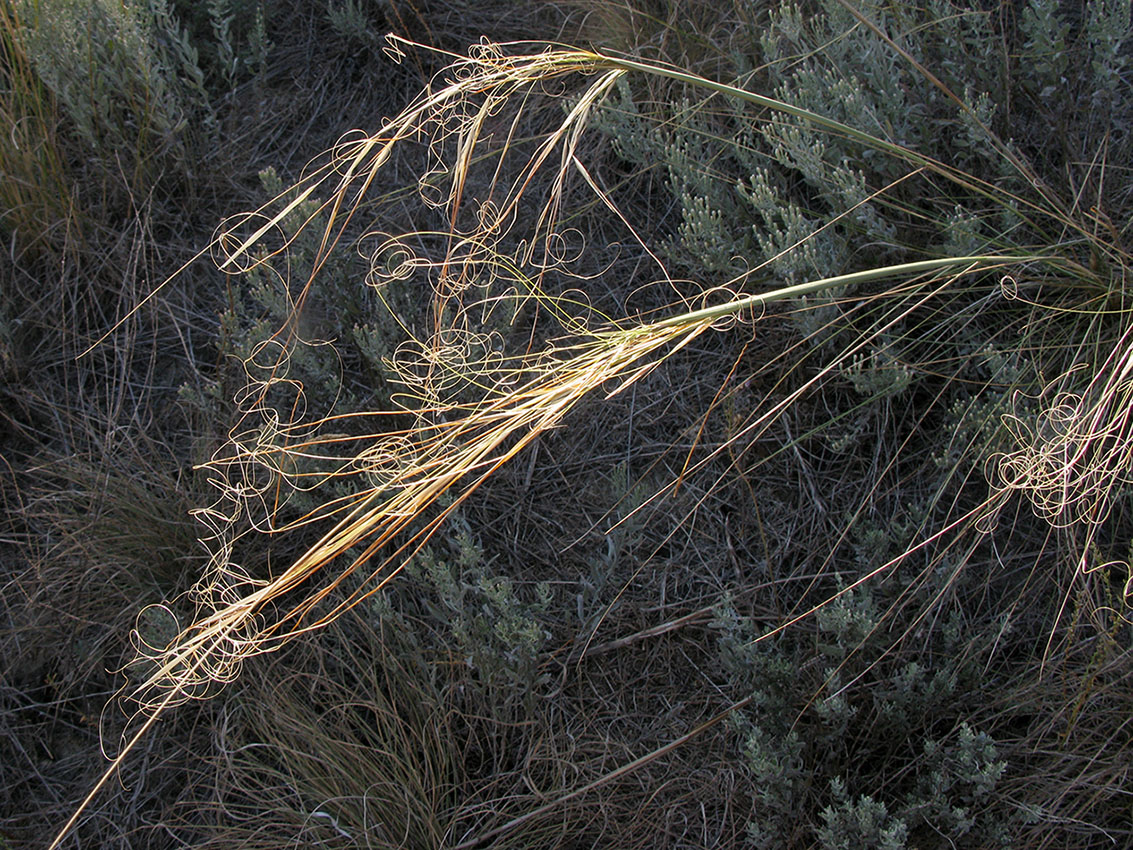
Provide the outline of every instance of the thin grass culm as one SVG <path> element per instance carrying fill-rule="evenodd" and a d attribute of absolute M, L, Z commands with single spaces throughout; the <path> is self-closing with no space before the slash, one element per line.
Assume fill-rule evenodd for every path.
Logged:
<path fill-rule="evenodd" d="M 707 334 L 744 333 L 758 338 L 764 313 L 785 305 L 809 317 L 815 305 L 845 300 L 848 314 L 873 310 L 882 316 L 879 330 L 830 345 L 829 362 L 808 379 L 806 387 L 838 368 L 848 373 L 901 318 L 978 280 L 1000 279 L 986 299 L 1005 297 L 1009 281 L 1048 274 L 1095 279 L 1075 256 L 1008 246 L 1007 239 L 945 256 L 920 255 L 822 278 L 779 277 L 772 259 L 713 280 L 680 280 L 665 267 L 645 239 L 632 246 L 659 269 L 640 310 L 601 295 L 600 274 L 579 261 L 589 248 L 571 224 L 577 208 L 607 210 L 619 228 L 628 219 L 586 166 L 588 132 L 602 103 L 635 79 L 662 80 L 726 103 L 755 127 L 787 119 L 892 161 L 891 187 L 913 174 L 958 188 L 1035 226 L 1069 232 L 1097 255 L 1123 260 L 1074 207 L 1041 187 L 1025 198 L 884 137 L 797 105 L 665 65 L 590 51 L 483 43 L 457 57 L 418 98 L 371 136 L 347 139 L 269 206 L 226 223 L 214 242 L 217 265 L 231 276 L 279 275 L 287 320 L 264 331 L 240 365 L 247 384 L 236 398 L 238 416 L 227 441 L 202 468 L 216 492 L 215 502 L 196 511 L 210 561 L 187 598 L 195 610 L 189 625 L 154 629 L 156 620 L 175 622 L 182 603 L 177 599 L 141 614 L 125 698 L 139 708 L 137 724 L 85 806 L 163 711 L 207 696 L 238 676 L 246 661 L 327 624 L 384 588 L 485 481 L 543 435 L 565 426 L 584 399 L 622 394 Z M 1052 392 L 1053 404 L 1040 416 L 1004 416 L 1019 449 L 992 454 L 987 467 L 994 487 L 985 516 L 1021 491 L 1053 526 L 1085 529 L 1080 551 L 1088 552 L 1117 490 L 1131 481 L 1128 330 L 1085 392 Z M 319 275 L 345 251 L 362 257 L 368 296 L 388 311 L 387 336 L 375 343 L 388 378 L 388 408 L 342 412 L 299 375 L 301 358 L 332 347 L 317 324 Z M 309 274 L 294 282 L 274 266 L 312 229 L 317 237 Z M 413 201 L 428 224 L 392 234 L 382 225 L 381 203 Z M 389 185 L 390 163 L 417 156 L 412 185 Z M 1023 160 L 1011 153 L 1003 166 L 1029 184 L 1039 186 Z M 812 232 L 786 238 L 776 259 L 811 243 Z M 389 52 L 394 59 L 422 47 L 390 36 Z M 887 199 L 879 189 L 863 195 L 852 213 Z M 741 431 L 749 436 L 767 424 L 755 411 Z M 253 556 L 261 539 L 270 542 L 273 558 Z M 80 807 L 51 846 L 57 846 L 81 815 Z M 758 194 L 755 176 L 742 190 Z"/>

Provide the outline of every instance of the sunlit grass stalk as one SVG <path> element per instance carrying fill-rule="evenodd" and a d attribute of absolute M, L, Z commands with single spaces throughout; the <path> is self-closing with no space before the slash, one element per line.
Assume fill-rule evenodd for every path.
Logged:
<path fill-rule="evenodd" d="M 580 338 L 540 357 L 511 360 L 516 389 L 487 391 L 482 401 L 447 412 L 460 414 L 449 422 L 435 416 L 415 430 L 371 435 L 375 446 L 388 436 L 398 438 L 383 462 L 383 482 L 316 514 L 335 525 L 279 575 L 259 582 L 230 573 L 226 547 L 222 544 L 198 593 L 202 605 L 197 619 L 167 647 L 153 647 L 154 672 L 133 694 L 153 720 L 158 712 L 232 679 L 248 656 L 280 647 L 289 637 L 319 626 L 383 586 L 424 545 L 439 523 L 489 476 L 546 431 L 558 427 L 581 399 L 605 386 L 610 394 L 624 389 L 700 335 L 722 323 L 775 302 L 890 278 L 908 279 L 934 272 L 968 273 L 1036 263 L 1065 268 L 1070 260 L 1032 252 L 1016 256 L 986 254 L 929 260 L 871 269 L 760 293 L 732 295 L 724 302 L 646 324 L 589 331 L 580 323 L 564 322 Z M 220 237 L 223 270 L 246 269 L 285 249 L 292 236 L 274 250 L 257 255 L 260 244 L 317 191 L 330 187 L 330 199 L 321 207 L 328 217 L 311 275 L 295 303 L 300 311 L 322 264 L 347 233 L 350 222 L 399 144 L 425 137 L 436 146 L 455 138 L 456 157 L 447 165 L 448 185 L 443 202 L 454 233 L 448 256 L 431 266 L 442 271 L 430 346 L 444 328 L 446 284 L 459 279 L 459 246 L 478 239 L 488 248 L 503 237 L 535 175 L 559 153 L 550 191 L 527 242 L 526 263 L 534 258 L 538 242 L 553 236 L 566 174 L 589 113 L 620 76 L 633 73 L 665 78 L 785 115 L 851 139 L 936 174 L 999 205 L 1020 200 L 994 186 L 892 142 L 781 101 L 665 66 L 580 50 L 550 50 L 539 54 L 508 56 L 496 45 L 482 45 L 467 57 L 456 57 L 449 78 L 435 90 L 429 89 L 375 135 L 339 146 L 329 164 L 303 180 L 277 211 L 252 214 L 252 234 L 238 237 L 231 228 Z M 473 235 L 457 233 L 458 209 L 464 201 L 467 176 L 488 118 L 510 100 L 558 77 L 594 77 L 573 107 L 526 163 Z M 1048 218 L 1094 240 L 1092 233 L 1046 197 L 1027 205 L 1031 216 Z M 258 462 L 275 452 L 275 469 L 282 470 L 281 454 L 317 450 L 318 439 L 305 442 L 290 440 L 259 458 L 237 451 L 237 459 Z M 326 602 L 332 592 L 365 566 L 369 579 L 339 602 Z M 1127 380 L 1100 389 L 1111 400 L 1093 420 L 1107 422 Z M 272 609 L 297 590 L 301 600 L 279 615 Z M 424 421 L 433 412 L 425 399 L 417 412 Z M 547 298 L 533 285 L 530 297 Z M 307 586 L 316 576 L 323 581 L 314 589 Z M 137 742 L 135 735 L 115 763 Z M 223 478 L 223 463 L 213 464 Z"/>
<path fill-rule="evenodd" d="M 321 520 L 342 513 L 335 526 L 279 576 L 203 616 L 170 647 L 155 657 L 159 667 L 138 692 L 176 690 L 186 698 L 205 685 L 229 680 L 245 656 L 272 648 L 296 631 L 310 628 L 313 609 L 333 589 L 377 554 L 451 489 L 463 487 L 456 503 L 543 432 L 556 427 L 584 396 L 611 382 L 617 382 L 610 395 L 625 388 L 719 321 L 767 304 L 868 280 L 902 277 L 950 268 L 968 272 L 1039 259 L 974 256 L 889 266 L 752 295 L 636 327 L 606 330 L 522 370 L 534 376 L 524 386 L 489 400 L 462 419 L 426 428 L 396 448 L 384 461 L 396 470 L 385 485 L 362 491 L 348 503 L 320 515 Z M 366 548 L 344 568 L 324 577 L 324 585 L 274 624 L 257 629 L 255 625 L 269 604 L 299 587 L 362 542 Z M 370 593 L 404 564 L 406 543 L 373 572 L 362 594 Z M 357 593 L 330 614 L 316 616 L 314 623 L 319 624 L 358 601 Z M 204 597 L 225 599 L 230 589 L 201 588 Z M 219 564 L 214 579 L 224 582 L 224 565 Z M 383 434 L 372 437 L 379 448 Z M 420 532 L 411 541 L 420 545 Z M 317 441 L 301 446 L 308 451 Z"/>

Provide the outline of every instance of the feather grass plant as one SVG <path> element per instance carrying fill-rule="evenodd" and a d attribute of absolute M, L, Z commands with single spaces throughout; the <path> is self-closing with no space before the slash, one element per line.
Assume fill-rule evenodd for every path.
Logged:
<path fill-rule="evenodd" d="M 386 130 L 339 153 L 332 167 L 310 180 L 301 193 L 233 249 L 222 266 L 236 263 L 324 180 L 341 173 L 331 204 L 336 215 L 347 202 L 347 220 L 397 142 L 430 127 L 439 141 L 456 135 L 457 158 L 451 169 L 452 185 L 446 201 L 451 219 L 457 218 L 464 178 L 483 122 L 508 96 L 567 74 L 600 74 L 525 167 L 497 213 L 470 236 L 456 237 L 448 256 L 438 262 L 413 256 L 401 241 L 381 246 L 398 254 L 399 264 L 386 272 L 394 278 L 433 267 L 438 273 L 435 331 L 429 340 L 410 340 L 393 362 L 409 392 L 402 397 L 423 406 L 412 411 L 422 419 L 456 415 L 449 421 L 373 436 L 374 446 L 356 458 L 329 458 L 339 476 L 367 472 L 383 479 L 382 487 L 364 489 L 347 502 L 325 505 L 298 521 L 302 524 L 342 516 L 320 542 L 283 574 L 196 623 L 193 636 L 163 663 L 155 681 L 182 682 L 179 670 L 188 673 L 184 686 L 226 679 L 243 654 L 218 651 L 272 600 L 294 589 L 337 557 L 361 543 L 367 544 L 344 572 L 357 570 L 456 484 L 468 477 L 477 484 L 542 432 L 554 427 L 580 398 L 613 380 L 622 389 L 657 364 L 648 357 L 664 346 L 671 353 L 721 321 L 769 303 L 875 279 L 966 267 L 971 270 L 1044 260 L 1042 256 L 1005 257 L 993 255 L 938 259 L 865 271 L 742 297 L 650 323 L 614 323 L 612 329 L 596 331 L 569 315 L 568 306 L 542 292 L 536 279 L 525 280 L 531 297 L 559 315 L 563 329 L 586 340 L 515 359 L 494 356 L 479 362 L 470 352 L 492 348 L 492 343 L 441 324 L 473 258 L 493 262 L 492 247 L 530 180 L 559 144 L 564 145 L 552 190 L 527 244 L 528 262 L 541 242 L 547 257 L 554 249 L 555 204 L 588 110 L 621 74 L 631 71 L 668 74 L 675 72 L 584 52 L 554 52 L 511 58 L 491 44 L 455 66 L 455 81 L 408 109 Z M 249 462 L 280 475 L 284 466 L 275 454 L 318 452 L 325 446 L 320 440 L 293 440 L 282 425 L 286 447 L 277 451 L 241 450 L 214 466 Z M 484 394 L 472 407 L 447 404 L 441 395 L 452 380 L 473 381 Z M 326 591 L 313 594 L 280 622 L 302 623 Z M 375 572 L 384 576 L 409 547 L 436 528 L 435 519 Z M 328 252 L 345 231 L 333 214 L 323 240 Z M 262 388 L 287 382 L 284 361 L 267 365 L 271 375 Z M 817 116 L 805 115 L 820 125 L 860 136 L 858 132 Z M 222 561 L 215 576 L 222 586 L 234 578 Z M 485 94 L 483 105 L 464 113 L 470 96 Z M 215 669 L 206 661 L 217 652 L 226 661 Z M 779 107 L 774 101 L 744 93 L 760 105 Z M 286 353 L 285 342 L 261 350 Z M 272 419 L 280 411 L 255 409 Z M 312 423 L 296 422 L 296 430 L 308 430 Z M 235 483 L 234 500 L 246 498 Z M 273 635 L 278 627 L 269 627 L 261 637 Z M 229 586 L 215 595 L 227 598 Z M 801 111 L 782 105 L 792 115 Z"/>
<path fill-rule="evenodd" d="M 663 79 L 758 111 L 762 123 L 788 120 L 887 157 L 907 174 L 927 174 L 996 208 L 1010 209 L 1037 232 L 1060 231 L 1113 268 L 1126 269 L 1129 258 L 1100 225 L 1101 216 L 1062 199 L 945 84 L 928 75 L 972 119 L 1015 178 L 1035 191 L 1023 196 L 873 133 L 788 102 L 659 63 L 556 47 L 541 51 L 484 42 L 453 61 L 438 81 L 372 136 L 346 141 L 277 204 L 229 223 L 216 239 L 222 270 L 238 273 L 268 262 L 289 245 L 288 217 L 320 193 L 330 193 L 320 212 L 326 221 L 312 273 L 294 298 L 294 318 L 258 347 L 247 364 L 251 382 L 230 441 L 206 466 L 219 493 L 216 504 L 198 511 L 212 556 L 208 572 L 193 591 L 198 615 L 169 644 L 139 646 L 155 672 L 132 693 L 143 718 L 88 801 L 165 710 L 231 682 L 249 657 L 278 649 L 295 636 L 321 628 L 386 585 L 476 488 L 543 434 L 560 426 L 581 400 L 598 391 L 609 397 L 628 388 L 707 332 L 758 326 L 766 305 L 836 295 L 868 282 L 877 288 L 862 301 L 886 318 L 866 336 L 853 337 L 797 390 L 748 418 L 743 429 L 749 436 L 792 405 L 808 387 L 864 355 L 881 334 L 940 295 L 963 290 L 971 274 L 999 277 L 998 293 L 1015 297 L 1014 280 L 1045 275 L 1123 300 L 1124 286 L 1080 261 L 1081 251 L 1002 250 L 895 263 L 750 293 L 754 271 L 680 299 L 667 316 L 607 316 L 578 288 L 554 292 L 551 281 L 570 276 L 575 249 L 565 206 L 567 179 L 580 178 L 599 205 L 626 219 L 583 163 L 581 142 L 593 113 L 624 77 Z M 1117 491 L 1129 481 L 1129 335 L 1124 331 L 1084 394 L 1062 393 L 1038 426 L 1010 419 L 1023 447 L 988 460 L 999 490 L 845 586 L 841 596 L 959 530 L 988 529 L 1013 490 L 1025 491 L 1043 515 L 1062 527 L 1087 530 L 1075 540 L 1084 559 Z M 429 305 L 426 332 L 410 329 L 387 364 L 400 384 L 399 409 L 305 418 L 302 385 L 289 375 L 289 353 L 302 342 L 299 321 L 325 258 L 351 244 L 371 245 L 369 283 L 380 296 L 391 285 L 415 285 Z M 391 236 L 361 225 L 395 150 L 425 141 L 426 163 L 418 186 L 423 203 L 443 215 L 447 230 Z M 277 535 L 309 526 L 323 527 L 315 543 L 279 573 L 263 576 L 235 564 L 234 543 L 251 531 Z M 313 491 L 330 482 L 357 481 L 350 490 L 293 519 L 280 518 L 281 495 L 291 486 Z M 565 116 L 541 139 L 522 138 L 520 116 L 545 94 L 566 104 Z M 481 330 L 474 315 L 520 313 L 535 310 L 547 326 L 521 334 L 518 353 L 506 350 L 517 334 Z M 763 641 L 828 604 L 828 598 L 786 617 Z M 415 247 L 426 236 L 442 241 L 440 256 L 424 255 Z M 486 173 L 487 192 L 468 193 L 475 174 Z M 388 49 L 395 58 L 411 45 L 391 36 Z M 78 810 L 51 846 L 56 846 L 81 814 Z M 808 235 L 781 250 L 784 255 L 810 240 Z M 646 755 L 611 776 L 650 761 Z M 282 245 L 263 248 L 281 232 Z M 295 474 L 314 463 L 320 471 Z"/>

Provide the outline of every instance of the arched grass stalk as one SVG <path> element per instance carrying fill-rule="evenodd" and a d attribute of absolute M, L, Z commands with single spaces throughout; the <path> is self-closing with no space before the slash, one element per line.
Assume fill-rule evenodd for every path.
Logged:
<path fill-rule="evenodd" d="M 340 516 L 333 528 L 279 576 L 201 618 L 171 646 L 153 656 L 158 668 L 142 688 L 178 692 L 178 702 L 213 684 L 230 680 L 246 656 L 271 649 L 299 631 L 318 627 L 386 583 L 445 517 L 485 479 L 545 431 L 557 427 L 576 404 L 592 392 L 613 382 L 609 397 L 621 391 L 716 324 L 772 303 L 868 280 L 907 278 L 920 273 L 959 268 L 963 272 L 987 271 L 1011 263 L 1040 259 L 983 256 L 941 259 L 874 269 L 743 297 L 648 324 L 595 332 L 586 340 L 516 364 L 513 370 L 529 379 L 520 387 L 489 399 L 461 419 L 409 433 L 375 434 L 366 457 L 353 459 L 361 469 L 374 473 L 367 460 L 379 458 L 383 481 L 319 517 Z M 445 494 L 459 493 L 444 511 L 374 568 L 363 587 L 322 615 L 313 609 L 348 576 L 364 566 Z M 325 583 L 272 625 L 259 626 L 268 604 L 297 589 L 317 574 Z M 343 568 L 325 575 L 328 566 L 361 544 L 365 547 Z M 320 446 L 317 440 L 279 450 L 307 452 Z M 231 587 L 206 594 L 224 600 Z"/>
<path fill-rule="evenodd" d="M 293 240 L 284 225 L 320 192 L 330 192 L 320 211 L 326 221 L 310 276 L 294 301 L 296 320 L 327 257 L 352 233 L 351 226 L 396 148 L 425 139 L 431 159 L 420 180 L 423 202 L 443 209 L 449 225 L 441 258 L 417 256 L 409 237 L 385 237 L 371 259 L 371 283 L 378 288 L 423 273 L 431 289 L 430 328 L 421 340 L 409 336 L 393 360 L 407 389 L 402 399 L 417 423 L 347 439 L 329 432 L 345 418 L 332 416 L 305 423 L 296 415 L 302 390 L 287 378 L 287 353 L 298 331 L 291 320 L 261 347 L 263 378 L 252 386 L 229 447 L 210 464 L 222 498 L 199 515 L 211 531 L 212 564 L 196 590 L 197 619 L 166 646 L 140 646 L 153 671 L 131 694 L 149 718 L 120 752 L 84 807 L 161 712 L 233 679 L 249 656 L 276 649 L 297 634 L 319 627 L 386 585 L 475 488 L 542 434 L 559 426 L 580 401 L 594 391 L 620 392 L 707 331 L 761 311 L 767 304 L 889 279 L 901 280 L 904 292 L 940 284 L 934 273 L 949 273 L 951 287 L 967 273 L 1040 264 L 1091 279 L 1091 272 L 1067 259 L 1036 252 L 948 257 L 880 267 L 756 293 L 724 290 L 721 303 L 648 322 L 629 317 L 592 326 L 576 312 L 592 313 L 583 300 L 551 295 L 542 286 L 547 272 L 566 269 L 560 227 L 565 181 L 575 163 L 589 115 L 620 77 L 634 73 L 665 78 L 804 122 L 870 147 L 1000 205 L 1019 204 L 1034 219 L 1044 218 L 1100 244 L 1096 235 L 1045 193 L 1032 203 L 883 138 L 784 102 L 662 65 L 578 50 L 557 49 L 511 56 L 496 44 L 482 44 L 452 63 L 449 73 L 373 136 L 339 145 L 328 164 L 306 176 L 277 206 L 242 218 L 219 235 L 220 268 L 235 273 L 267 262 Z M 508 355 L 467 328 L 466 294 L 482 273 L 498 288 L 487 300 L 539 303 L 567 335 L 546 351 Z M 1106 446 L 1113 470 L 1087 486 L 1104 489 L 1127 479 L 1128 436 L 1120 408 L 1128 393 L 1129 358 L 1124 353 L 1115 361 L 1116 379 L 1101 381 L 1096 396 L 1072 420 L 1097 424 L 1070 442 Z M 276 576 L 254 579 L 231 563 L 236 524 L 245 517 L 254 529 L 274 533 L 317 522 L 331 524 L 317 541 Z M 525 101 L 549 86 L 575 78 L 586 84 L 558 124 L 517 167 L 504 168 L 505 158 L 524 155 L 517 129 Z M 293 524 L 276 525 L 280 489 L 300 481 L 288 470 L 311 459 L 330 467 L 314 483 L 353 477 L 362 482 L 350 495 L 323 503 Z M 1045 495 L 1051 478 L 1032 463 L 1010 457 L 1003 468 L 1023 467 L 1008 484 Z M 487 153 L 489 130 L 508 103 L 520 103 L 501 149 Z M 497 156 L 487 196 L 468 198 L 469 174 Z M 539 184 L 545 193 L 534 216 L 524 214 L 525 198 Z M 521 219 L 530 222 L 516 249 L 504 246 Z M 294 389 L 289 403 L 268 404 L 268 394 Z M 81 814 L 79 808 L 51 845 L 55 847 Z M 347 578 L 362 573 L 364 580 L 342 594 Z M 285 239 L 271 251 L 263 246 L 279 231 Z M 366 423 L 388 414 L 354 416 Z M 471 399 L 451 391 L 455 381 Z M 406 43 L 390 38 L 395 54 Z M 340 454 L 341 445 L 364 445 Z M 551 168 L 545 185 L 535 179 Z"/>
<path fill-rule="evenodd" d="M 492 399 L 463 419 L 417 432 L 376 434 L 370 458 L 380 458 L 385 480 L 330 513 L 342 515 L 332 529 L 277 577 L 202 615 L 167 647 L 150 647 L 147 654 L 157 668 L 134 694 L 150 718 L 122 750 L 84 805 L 89 801 L 161 712 L 233 679 L 247 657 L 276 648 L 294 635 L 321 626 L 391 581 L 440 523 L 484 480 L 544 432 L 559 425 L 581 398 L 611 382 L 617 382 L 608 395 L 621 391 L 717 323 L 774 302 L 859 282 L 958 268 L 970 272 L 1041 259 L 977 256 L 934 260 L 881 268 L 743 297 L 645 325 L 594 332 L 589 339 L 518 366 L 517 372 L 531 376 L 524 386 Z M 348 577 L 366 565 L 431 506 L 456 487 L 460 494 L 434 519 L 371 569 L 362 587 L 324 613 L 315 608 Z M 307 592 L 302 602 L 268 625 L 262 624 L 272 603 L 318 576 L 323 586 Z M 202 597 L 215 602 L 230 598 L 235 586 L 199 588 Z M 217 564 L 209 584 L 229 578 L 226 564 Z M 309 451 L 321 445 L 316 441 L 291 447 L 290 451 Z M 326 574 L 331 564 L 345 555 L 349 563 Z M 73 824 L 80 809 L 56 839 L 56 844 Z M 358 555 L 348 554 L 361 543 L 365 546 Z"/>

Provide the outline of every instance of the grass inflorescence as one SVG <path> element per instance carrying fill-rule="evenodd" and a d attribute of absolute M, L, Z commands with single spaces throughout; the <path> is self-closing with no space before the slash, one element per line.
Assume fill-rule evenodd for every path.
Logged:
<path fill-rule="evenodd" d="M 587 840 L 629 846 L 861 847 L 1087 845 L 1129 837 L 1120 758 L 1103 744 L 1127 738 L 1131 480 L 1129 271 L 1128 6 L 1095 0 L 1079 18 L 1045 0 L 987 9 L 821 0 L 801 5 L 750 3 L 682 18 L 675 3 L 597 10 L 582 2 L 553 7 L 591 48 L 483 39 L 464 52 L 388 36 L 387 59 L 442 69 L 374 133 L 349 132 L 289 181 L 262 170 L 263 206 L 225 221 L 211 242 L 221 319 L 175 397 L 194 439 L 182 441 L 177 497 L 134 511 L 163 486 L 150 443 L 132 444 L 147 477 L 41 456 L 18 512 L 76 544 L 44 550 L 84 563 L 104 554 L 144 562 L 137 544 L 174 562 L 134 590 L 134 650 L 119 697 L 135 710 L 111 766 L 57 837 L 56 847 L 176 706 L 204 699 L 225 724 L 173 821 L 185 840 L 220 846 L 294 840 L 353 846 L 542 846 Z M 212 47 L 190 100 L 217 120 L 219 103 L 271 78 L 269 15 L 210 4 Z M 138 375 L 129 355 L 164 296 L 158 288 L 138 311 L 90 322 L 82 351 Z M 26 83 L 15 104 L 46 127 L 56 102 L 34 85 L 33 38 L 3 42 Z M 348 53 L 378 46 L 365 4 L 332 4 L 326 23 Z M 145 164 L 192 154 L 139 139 L 129 187 L 155 180 Z M 91 525 L 72 519 L 86 497 L 52 498 L 51 487 L 117 493 Z M 194 537 L 205 551 L 191 590 L 182 579 Z M 20 199 L 14 234 L 47 213 Z M 198 532 L 167 516 L 188 499 Z M 1074 92 L 1081 114 L 1058 109 L 1058 92 Z"/>

